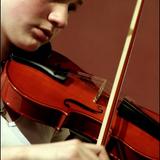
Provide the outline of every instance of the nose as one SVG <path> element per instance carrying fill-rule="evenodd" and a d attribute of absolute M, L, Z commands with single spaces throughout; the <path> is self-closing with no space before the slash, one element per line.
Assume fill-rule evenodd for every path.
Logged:
<path fill-rule="evenodd" d="M 63 28 L 67 26 L 68 22 L 68 6 L 65 4 L 60 4 L 58 5 L 54 5 L 51 11 L 48 16 L 48 20 L 55 25 L 56 25 L 57 28 Z"/>

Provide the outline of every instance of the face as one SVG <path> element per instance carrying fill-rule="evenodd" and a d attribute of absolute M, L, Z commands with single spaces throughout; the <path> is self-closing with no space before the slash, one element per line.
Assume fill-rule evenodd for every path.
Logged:
<path fill-rule="evenodd" d="M 37 49 L 42 45 L 47 42 L 52 38 L 62 29 L 67 25 L 69 13 L 77 8 L 81 2 L 80 0 L 1 0 L 1 7 L 2 5 L 1 14 L 1 29 L 7 40 L 11 43 L 22 49 L 30 51 L 33 51 Z"/>

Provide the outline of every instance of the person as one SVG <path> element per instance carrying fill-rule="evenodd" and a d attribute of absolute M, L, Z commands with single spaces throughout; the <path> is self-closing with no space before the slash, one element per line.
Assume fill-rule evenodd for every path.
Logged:
<path fill-rule="evenodd" d="M 58 138 L 64 140 L 69 134 L 68 129 L 63 129 L 55 136 L 54 132 L 54 128 L 35 122 L 30 120 L 25 117 L 21 117 L 13 121 L 11 114 L 5 109 L 5 105 L 2 101 L 1 106 L 2 113 L 1 118 L 1 160 L 23 160 L 69 160 L 107 160 L 109 159 L 104 147 L 105 146 L 98 146 L 94 144 L 86 143 L 76 139 L 63 141 L 59 142 L 53 142 Z M 5 61 L 11 53 L 13 45 L 21 49 L 31 52 L 35 51 L 39 48 L 55 38 L 55 37 L 63 28 L 67 26 L 69 14 L 82 4 L 84 2 L 81 0 L 14 0 L 1 0 L 1 61 Z"/>

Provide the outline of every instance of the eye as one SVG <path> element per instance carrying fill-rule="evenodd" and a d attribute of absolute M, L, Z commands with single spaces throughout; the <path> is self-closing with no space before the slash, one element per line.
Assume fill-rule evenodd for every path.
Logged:
<path fill-rule="evenodd" d="M 76 11 L 77 7 L 76 4 L 72 3 L 70 3 L 68 7 L 68 12 Z"/>

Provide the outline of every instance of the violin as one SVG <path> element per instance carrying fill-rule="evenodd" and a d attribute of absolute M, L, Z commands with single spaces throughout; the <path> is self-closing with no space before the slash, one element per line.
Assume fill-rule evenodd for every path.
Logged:
<path fill-rule="evenodd" d="M 49 49 L 44 46 L 36 53 L 30 54 L 20 50 L 16 50 L 11 56 L 9 60 L 6 63 L 1 76 L 2 87 L 1 88 L 1 93 L 2 99 L 6 105 L 7 109 L 10 111 L 26 117 L 34 121 L 49 125 L 59 130 L 63 127 L 69 128 L 71 132 L 88 142 L 96 143 L 97 141 L 100 130 L 106 109 L 106 103 L 108 103 L 109 95 L 103 89 L 104 84 L 99 86 L 93 81 L 96 79 L 104 81 L 84 71 L 70 60 L 57 52 Z M 159 160 L 159 142 L 160 138 L 158 130 L 159 126 L 158 119 L 159 119 L 159 115 L 131 102 L 127 99 L 123 99 L 118 101 L 116 113 L 114 116 L 110 131 L 110 141 L 105 145 L 111 159 L 128 159 L 132 160 L 139 159 L 150 159 Z"/>
<path fill-rule="evenodd" d="M 159 160 L 159 142 L 160 138 L 159 129 L 159 115 L 131 102 L 127 99 L 118 99 L 120 90 L 128 62 L 135 34 L 135 30 L 139 16 L 139 12 L 142 8 L 142 0 L 138 0 L 135 9 L 124 48 L 111 93 L 110 95 L 103 91 L 107 82 L 105 80 L 84 72 L 81 68 L 65 57 L 54 51 L 48 51 L 44 48 L 40 49 L 37 57 L 35 53 L 31 54 L 28 54 L 21 51 L 14 52 L 11 57 L 11 59 L 6 62 L 1 78 L 2 85 L 1 92 L 2 98 L 9 112 L 13 112 L 19 115 L 25 116 L 32 120 L 52 126 L 59 130 L 63 127 L 69 128 L 72 132 L 81 137 L 84 137 L 86 141 L 90 141 L 94 143 L 105 145 L 111 159 L 116 160 L 124 160 L 128 159 L 133 160 L 146 159 L 155 160 Z M 93 80 L 102 80 L 103 82 L 99 89 Z"/>

